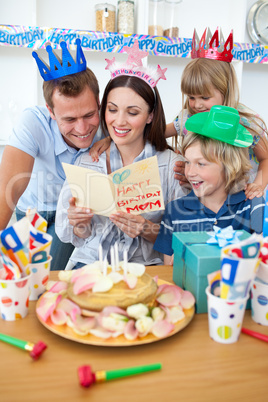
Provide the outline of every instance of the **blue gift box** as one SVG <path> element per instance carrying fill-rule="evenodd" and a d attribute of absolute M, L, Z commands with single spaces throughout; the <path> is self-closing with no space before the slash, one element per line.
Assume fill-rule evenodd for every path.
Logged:
<path fill-rule="evenodd" d="M 194 296 L 196 300 L 196 313 L 207 313 L 207 299 L 205 290 L 208 285 L 207 275 L 221 268 L 221 262 L 220 258 L 221 252 L 221 248 L 216 244 L 208 244 L 206 243 L 210 236 L 205 232 L 178 232 L 173 233 L 172 242 L 172 247 L 174 252 L 173 275 L 173 281 L 182 288 L 191 292 Z M 239 240 L 243 240 L 251 236 L 251 234 L 245 231 L 240 231 L 243 233 L 239 236 Z"/>

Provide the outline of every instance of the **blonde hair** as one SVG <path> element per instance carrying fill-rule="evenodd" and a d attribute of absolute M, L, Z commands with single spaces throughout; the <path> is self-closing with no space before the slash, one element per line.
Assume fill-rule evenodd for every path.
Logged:
<path fill-rule="evenodd" d="M 188 95 L 212 96 L 212 89 L 214 88 L 218 90 L 223 97 L 223 105 L 235 108 L 239 111 L 240 118 L 243 117 L 247 120 L 253 121 L 257 128 L 247 126 L 243 121 L 239 123 L 243 125 L 254 135 L 260 136 L 260 131 L 268 132 L 264 121 L 253 112 L 247 112 L 239 110 L 239 105 L 244 106 L 239 101 L 239 89 L 235 70 L 232 64 L 227 62 L 203 58 L 193 60 L 188 63 L 183 72 L 181 80 L 181 93 L 182 91 L 184 109 L 187 109 L 190 114 L 195 114 L 195 112 L 190 108 Z M 184 100 L 185 94 L 187 97 L 185 101 Z"/>
<path fill-rule="evenodd" d="M 251 165 L 248 156 L 248 149 L 234 146 L 214 139 L 190 132 L 184 138 L 181 150 L 183 157 L 187 149 L 192 145 L 198 142 L 200 145 L 202 155 L 207 161 L 218 164 L 223 166 L 225 179 L 225 189 L 227 193 L 235 193 L 242 190 L 247 182 L 248 178 L 248 174 L 251 169 Z"/>

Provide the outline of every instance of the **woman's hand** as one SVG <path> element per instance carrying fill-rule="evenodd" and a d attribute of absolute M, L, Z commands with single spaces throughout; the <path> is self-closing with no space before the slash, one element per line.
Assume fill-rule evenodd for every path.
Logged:
<path fill-rule="evenodd" d="M 90 209 L 81 207 L 76 207 L 75 201 L 75 197 L 71 197 L 69 201 L 69 207 L 67 211 L 69 222 L 73 227 L 74 233 L 74 234 L 79 237 L 84 238 L 90 237 L 89 236 L 91 232 L 91 221 L 94 214 L 93 213 L 92 214 Z"/>
<path fill-rule="evenodd" d="M 145 219 L 142 215 L 134 215 L 122 212 L 117 212 L 109 216 L 110 219 L 116 226 L 130 237 L 133 238 L 140 236 L 154 243 L 156 239 L 159 229 L 159 224 L 157 224 Z"/>
<path fill-rule="evenodd" d="M 99 160 L 99 155 L 100 155 L 109 148 L 109 147 L 111 143 L 111 138 L 109 137 L 107 137 L 98 141 L 90 148 L 89 153 L 91 155 L 92 159 L 94 162 L 98 162 Z"/>

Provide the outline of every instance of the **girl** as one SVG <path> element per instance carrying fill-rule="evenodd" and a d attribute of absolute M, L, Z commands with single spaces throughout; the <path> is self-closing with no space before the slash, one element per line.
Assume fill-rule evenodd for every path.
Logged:
<path fill-rule="evenodd" d="M 184 70 L 181 81 L 181 89 L 183 96 L 183 100 L 184 108 L 179 115 L 175 118 L 174 122 L 167 125 L 166 136 L 168 137 L 188 134 L 184 124 L 188 118 L 197 113 L 208 111 L 215 105 L 223 105 L 232 107 L 238 110 L 240 117 L 240 122 L 253 135 L 253 143 L 248 149 L 250 161 L 252 166 L 249 179 L 249 183 L 246 188 L 245 195 L 250 199 L 263 195 L 264 190 L 268 184 L 268 145 L 266 137 L 267 129 L 263 120 L 254 112 L 239 102 L 239 90 L 235 70 L 231 63 L 222 61 L 203 58 L 191 60 Z M 187 97 L 184 103 L 184 96 Z"/>
<path fill-rule="evenodd" d="M 173 176 L 169 174 L 180 157 L 168 147 L 165 136 L 165 117 L 160 97 L 156 87 L 152 89 L 148 83 L 137 77 L 122 75 L 111 80 L 106 87 L 103 97 L 100 114 L 103 133 L 110 136 L 112 140 L 107 150 L 102 154 L 97 163 L 93 162 L 91 157 L 86 151 L 77 159 L 76 164 L 108 174 L 122 167 L 152 156 L 157 155 L 161 182 L 165 204 L 173 199 L 183 196 L 185 193 Z M 128 261 L 138 262 L 147 265 L 163 264 L 163 256 L 153 249 L 153 244 L 156 239 L 163 211 L 146 213 L 141 215 L 135 215 L 119 212 L 108 217 L 94 215 L 85 208 L 77 208 L 71 194 L 67 183 L 61 193 L 57 209 L 56 226 L 56 231 L 60 239 L 65 242 L 70 241 L 77 247 L 71 257 L 72 262 L 76 268 L 98 260 L 99 243 L 103 250 L 103 258 L 107 257 L 110 262 L 110 249 L 117 241 L 119 249 L 119 257 L 122 261 L 125 249 L 128 254 Z"/>
<path fill-rule="evenodd" d="M 201 113 L 192 116 L 186 123 L 186 129 L 194 132 L 188 133 L 184 139 L 181 151 L 185 159 L 185 176 L 191 185 L 192 191 L 187 196 L 169 203 L 166 207 L 154 248 L 165 254 L 164 261 L 167 264 L 171 263 L 172 247 L 172 232 L 189 231 L 211 231 L 214 225 L 224 228 L 230 225 L 236 230 L 243 229 L 249 232 L 262 233 L 264 202 L 263 196 L 252 200 L 246 199 L 245 192 L 242 190 L 247 179 L 247 175 L 251 168 L 248 158 L 248 151 L 246 147 L 252 143 L 252 136 L 239 122 L 238 110 L 224 106 L 213 106 L 209 112 Z"/>
<path fill-rule="evenodd" d="M 248 151 L 252 168 L 249 179 L 249 183 L 246 188 L 245 195 L 250 199 L 263 195 L 264 190 L 268 184 L 268 145 L 266 137 L 267 129 L 263 120 L 254 112 L 239 102 L 239 90 L 235 70 L 231 63 L 223 61 L 201 58 L 191 60 L 184 70 L 181 81 L 181 88 L 183 99 L 184 108 L 171 124 L 170 122 L 166 128 L 166 137 L 171 137 L 180 135 L 183 136 L 187 134 L 185 123 L 189 117 L 195 114 L 210 110 L 213 105 L 223 105 L 232 107 L 238 110 L 240 117 L 240 123 L 249 130 L 253 137 L 253 142 Z M 91 150 L 91 154 L 97 159 L 99 153 L 103 152 L 104 148 L 107 147 L 108 140 L 101 140 L 94 145 Z M 184 174 L 184 164 L 178 161 L 175 168 L 176 178 L 183 184 L 187 183 Z M 184 103 L 184 96 L 187 97 Z"/>

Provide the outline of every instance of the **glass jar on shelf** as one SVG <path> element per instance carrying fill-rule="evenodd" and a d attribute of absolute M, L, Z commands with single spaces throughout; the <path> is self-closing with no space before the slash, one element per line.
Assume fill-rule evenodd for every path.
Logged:
<path fill-rule="evenodd" d="M 117 13 L 117 32 L 127 34 L 133 34 L 134 32 L 134 1 L 132 0 L 118 0 Z"/>
<path fill-rule="evenodd" d="M 163 32 L 164 12 L 164 0 L 150 0 L 149 3 L 149 21 L 148 34 L 152 36 L 163 36 Z"/>
<path fill-rule="evenodd" d="M 177 22 L 179 10 L 178 11 L 179 5 L 179 4 L 183 0 L 165 0 L 165 4 L 164 9 L 165 7 L 164 24 L 164 30 L 163 34 L 164 36 L 173 37 L 179 37 L 179 30 Z"/>
<path fill-rule="evenodd" d="M 96 31 L 113 32 L 115 32 L 115 23 L 116 9 L 114 5 L 107 3 L 100 3 L 95 5 L 95 14 L 96 28 L 95 26 Z"/>

